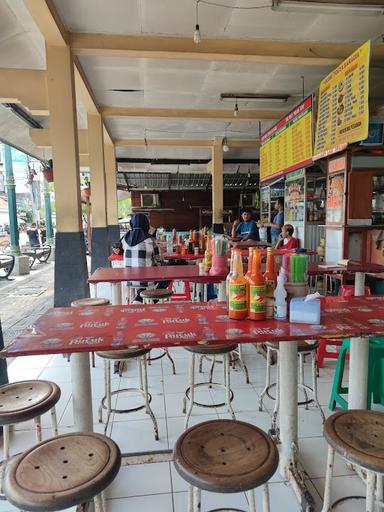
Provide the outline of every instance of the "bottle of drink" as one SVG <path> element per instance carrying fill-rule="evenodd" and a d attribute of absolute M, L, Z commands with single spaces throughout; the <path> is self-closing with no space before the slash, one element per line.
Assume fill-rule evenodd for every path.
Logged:
<path fill-rule="evenodd" d="M 175 228 L 173 228 L 172 233 L 172 241 L 175 243 L 177 243 L 177 233 Z"/>
<path fill-rule="evenodd" d="M 274 298 L 274 291 L 276 286 L 277 280 L 277 276 L 275 271 L 274 254 L 272 248 L 267 248 L 267 254 L 266 271 L 264 274 L 265 283 L 266 287 L 266 298 Z"/>
<path fill-rule="evenodd" d="M 261 255 L 260 250 L 256 249 L 254 252 L 252 264 L 252 270 L 249 282 L 249 313 L 248 315 L 251 320 L 264 320 L 266 317 L 266 297 L 265 299 L 266 289 L 265 280 L 261 270 Z"/>
<path fill-rule="evenodd" d="M 211 240 L 208 236 L 206 248 L 204 256 L 204 266 L 205 272 L 209 272 L 212 266 L 212 259 L 211 244 Z"/>
<path fill-rule="evenodd" d="M 242 256 L 241 249 L 234 249 L 233 262 L 233 270 L 231 278 L 229 280 L 229 308 L 228 315 L 230 319 L 242 320 L 247 317 L 247 302 L 246 281 L 243 272 Z"/>
<path fill-rule="evenodd" d="M 277 285 L 274 291 L 274 296 L 275 300 L 274 305 L 274 318 L 277 320 L 285 320 L 287 317 L 287 301 L 286 303 L 287 296 L 287 292 L 285 288 L 285 271 L 283 267 L 280 270 L 278 277 Z"/>
<path fill-rule="evenodd" d="M 250 283 L 253 265 L 254 254 L 255 248 L 250 247 L 249 250 L 248 265 L 248 269 L 245 275 L 245 277 L 247 284 L 247 300 L 249 306 L 249 299 Z"/>
<path fill-rule="evenodd" d="M 226 292 L 227 308 L 229 311 L 229 284 L 231 279 L 233 275 L 233 264 L 234 254 L 234 250 L 231 251 L 230 262 L 230 270 L 227 276 L 226 281 Z"/>

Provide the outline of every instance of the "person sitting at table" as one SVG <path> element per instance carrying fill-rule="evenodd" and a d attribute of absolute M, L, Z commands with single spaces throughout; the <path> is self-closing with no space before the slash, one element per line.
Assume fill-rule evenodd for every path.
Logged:
<path fill-rule="evenodd" d="M 243 208 L 241 216 L 243 221 L 237 220 L 234 221 L 232 229 L 232 238 L 240 237 L 242 241 L 248 240 L 252 240 L 259 241 L 259 234 L 256 222 L 251 218 L 251 213 L 249 209 Z"/>
<path fill-rule="evenodd" d="M 283 225 L 281 233 L 278 238 L 275 248 L 278 249 L 280 248 L 285 249 L 294 249 L 299 248 L 300 244 L 298 239 L 292 236 L 294 231 L 294 227 L 290 224 Z"/>
<path fill-rule="evenodd" d="M 272 246 L 275 246 L 278 240 L 280 233 L 281 233 L 281 229 L 284 223 L 284 197 L 279 197 L 274 204 L 274 208 L 276 212 L 272 222 L 267 222 L 259 221 L 257 225 L 260 227 L 271 227 L 271 236 Z"/>
<path fill-rule="evenodd" d="M 149 221 L 146 215 L 142 213 L 135 213 L 130 220 L 130 229 L 123 238 L 124 260 L 125 267 L 144 267 L 159 266 L 164 264 L 162 256 L 154 238 L 150 233 L 150 226 Z M 136 292 L 136 296 L 133 303 L 141 303 L 144 301 L 139 293 L 147 287 L 153 287 L 154 283 L 142 282 L 134 282 L 130 285 L 140 288 Z M 157 288 L 165 289 L 169 286 L 169 281 L 157 282 Z"/>

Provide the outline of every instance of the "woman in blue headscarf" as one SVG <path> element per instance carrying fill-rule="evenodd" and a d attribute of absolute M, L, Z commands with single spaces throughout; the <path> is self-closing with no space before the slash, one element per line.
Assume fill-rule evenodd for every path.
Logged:
<path fill-rule="evenodd" d="M 159 249 L 153 236 L 150 232 L 150 226 L 149 221 L 146 215 L 142 213 L 135 213 L 130 222 L 130 229 L 123 239 L 124 257 L 124 263 L 126 267 L 147 267 L 163 265 L 164 263 Z M 137 292 L 134 302 L 143 302 L 140 292 L 147 287 L 153 287 L 155 283 L 139 282 L 133 282 L 129 284 L 134 287 L 141 287 Z M 157 283 L 157 288 L 168 288 L 169 282 L 167 281 Z"/>

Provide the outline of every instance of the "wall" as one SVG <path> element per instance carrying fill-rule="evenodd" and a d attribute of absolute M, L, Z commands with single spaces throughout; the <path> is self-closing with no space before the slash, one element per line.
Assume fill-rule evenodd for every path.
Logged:
<path fill-rule="evenodd" d="M 181 231 L 195 228 L 198 229 L 201 221 L 201 226 L 205 225 L 210 226 L 212 222 L 211 215 L 204 215 L 200 217 L 201 210 L 206 209 L 212 209 L 212 204 L 211 191 L 200 190 L 198 191 L 170 191 L 158 192 L 160 201 L 160 211 L 154 210 L 150 212 L 150 224 L 156 227 L 162 226 L 168 229 L 176 228 Z M 225 190 L 224 193 L 224 210 L 232 209 L 234 213 L 233 221 L 238 215 L 238 208 L 240 196 L 240 191 Z M 132 191 L 131 195 L 132 199 L 132 208 L 141 208 L 141 192 L 137 191 Z M 164 208 L 174 209 L 172 211 L 161 211 Z M 149 190 L 144 193 L 153 193 Z M 224 218 L 224 223 L 229 219 Z"/>

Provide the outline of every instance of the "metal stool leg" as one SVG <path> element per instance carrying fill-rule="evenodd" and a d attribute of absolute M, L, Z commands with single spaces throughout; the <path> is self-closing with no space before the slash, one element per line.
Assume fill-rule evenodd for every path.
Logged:
<path fill-rule="evenodd" d="M 56 410 L 55 406 L 53 406 L 50 412 L 53 431 L 55 436 L 59 435 L 58 434 L 58 430 L 57 417 Z"/>
<path fill-rule="evenodd" d="M 280 401 L 280 388 L 279 390 L 280 382 L 280 370 L 279 357 L 277 357 L 276 370 L 277 370 L 276 375 L 276 398 L 273 412 L 272 417 L 271 430 L 271 434 L 277 438 L 278 440 L 278 434 L 277 419 L 279 411 Z"/>
<path fill-rule="evenodd" d="M 189 419 L 191 414 L 194 402 L 194 383 L 195 361 L 195 354 L 191 352 L 190 357 L 189 380 L 190 392 L 188 408 L 188 411 L 186 411 L 186 404 L 187 398 L 185 394 L 184 398 L 184 402 L 183 411 L 185 414 L 186 412 L 185 423 L 184 425 L 186 430 L 188 427 Z"/>
<path fill-rule="evenodd" d="M 259 401 L 259 411 L 263 411 L 263 402 L 264 396 L 265 396 L 270 385 L 270 378 L 271 358 L 271 351 L 270 347 L 267 347 L 267 354 L 266 363 L 267 363 L 266 370 L 266 381 L 265 386 L 260 396 Z"/>
<path fill-rule="evenodd" d="M 216 362 L 216 356 L 214 355 L 212 359 L 212 361 L 209 373 L 209 380 L 208 378 L 209 383 L 212 383 L 213 381 L 213 373 Z"/>
<path fill-rule="evenodd" d="M 262 491 L 263 493 L 263 512 L 270 512 L 270 501 L 269 488 L 268 484 L 265 484 L 263 487 Z"/>
<path fill-rule="evenodd" d="M 145 409 L 147 414 L 149 414 L 152 420 L 155 432 L 155 439 L 159 441 L 159 435 L 157 422 L 149 403 L 148 389 L 147 368 L 147 362 L 145 354 L 144 356 L 143 356 L 139 358 L 141 363 L 142 369 L 142 371 L 145 401 Z"/>
<path fill-rule="evenodd" d="M 230 354 L 224 354 L 223 357 L 224 380 L 224 383 L 226 395 L 226 403 L 228 412 L 232 415 L 232 419 L 236 419 L 231 403 L 230 382 Z"/>
<path fill-rule="evenodd" d="M 193 506 L 193 486 L 190 485 L 188 488 L 188 503 L 187 512 L 192 512 L 194 511 Z"/>
<path fill-rule="evenodd" d="M 201 510 L 201 491 L 199 488 L 195 487 L 193 489 L 193 512 L 200 512 Z"/>
<path fill-rule="evenodd" d="M 10 425 L 3 425 L 3 460 L 5 461 L 10 458 L 9 457 L 10 434 Z"/>
<path fill-rule="evenodd" d="M 315 404 L 319 410 L 320 413 L 322 418 L 322 422 L 324 423 L 326 419 L 323 411 L 318 399 L 317 380 L 318 376 L 318 372 L 316 355 L 316 351 L 312 351 L 311 355 L 312 359 L 311 363 L 312 365 L 312 379 L 313 393 L 313 397 Z"/>
<path fill-rule="evenodd" d="M 103 499 L 101 495 L 98 495 L 94 498 L 95 512 L 105 512 L 105 509 Z"/>
<path fill-rule="evenodd" d="M 248 511 L 251 512 L 256 512 L 256 511 L 254 491 L 253 489 L 248 491 L 247 490 L 246 494 L 248 502 Z"/>
<path fill-rule="evenodd" d="M 331 512 L 331 488 L 333 472 L 334 456 L 334 449 L 330 446 L 328 446 L 327 464 L 325 482 L 324 496 L 322 512 Z"/>
<path fill-rule="evenodd" d="M 174 375 L 176 374 L 176 371 L 174 359 L 172 357 L 169 353 L 169 351 L 166 347 L 165 351 L 166 355 L 170 361 L 172 366 L 172 370 Z"/>
<path fill-rule="evenodd" d="M 41 416 L 38 416 L 34 418 L 35 427 L 37 440 L 39 444 L 42 440 L 42 436 L 41 423 Z"/>
<path fill-rule="evenodd" d="M 304 394 L 305 408 L 307 410 L 309 409 L 308 402 L 308 395 L 306 390 L 304 386 L 304 355 L 303 353 L 299 353 L 299 384 Z"/>
<path fill-rule="evenodd" d="M 383 474 L 376 474 L 376 494 L 377 506 L 378 512 L 382 510 L 384 505 L 383 502 L 384 487 L 383 489 L 384 482 L 383 479 Z"/>
<path fill-rule="evenodd" d="M 375 512 L 375 494 L 376 474 L 372 471 L 367 471 L 366 487 L 366 512 Z"/>
<path fill-rule="evenodd" d="M 91 359 L 92 367 L 94 368 L 96 367 L 95 358 L 95 353 L 93 352 L 91 352 Z"/>

